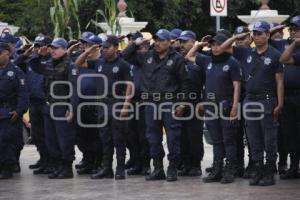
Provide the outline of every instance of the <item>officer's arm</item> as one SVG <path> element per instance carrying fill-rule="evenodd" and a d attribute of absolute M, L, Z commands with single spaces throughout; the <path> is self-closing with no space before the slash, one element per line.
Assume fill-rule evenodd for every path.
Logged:
<path fill-rule="evenodd" d="M 283 64 L 291 64 L 291 65 L 295 63 L 295 61 L 293 57 L 293 53 L 295 49 L 298 45 L 300 43 L 300 39 L 296 39 L 283 53 L 280 58 L 280 62 Z"/>
<path fill-rule="evenodd" d="M 100 49 L 99 45 L 94 45 L 84 51 L 80 56 L 76 59 L 75 64 L 78 66 L 86 68 L 88 67 L 87 60 L 88 56 L 94 51 L 100 51 Z"/>
<path fill-rule="evenodd" d="M 239 81 L 233 81 L 234 92 L 233 97 L 233 108 L 238 108 L 238 106 L 240 99 L 241 86 L 241 82 Z"/>
<path fill-rule="evenodd" d="M 22 69 L 23 72 L 26 73 L 26 66 L 27 68 L 26 59 L 29 57 L 24 54 L 21 55 L 17 57 L 17 58 L 14 62 L 15 66 L 16 65 L 21 69 Z"/>
<path fill-rule="evenodd" d="M 225 41 L 225 42 L 220 45 L 220 51 L 222 52 L 226 52 L 232 54 L 233 52 L 233 51 L 232 47 L 235 41 L 241 38 L 243 38 L 250 34 L 251 33 L 241 33 L 243 34 L 238 34 L 233 36 Z"/>
<path fill-rule="evenodd" d="M 142 43 L 140 42 L 136 43 L 135 41 L 134 43 L 130 45 L 125 49 L 121 52 L 122 57 L 127 61 L 129 62 L 132 58 L 133 59 L 136 61 L 138 66 L 142 66 L 145 59 L 147 53 L 138 53 L 137 51 L 139 47 Z"/>
<path fill-rule="evenodd" d="M 278 103 L 277 107 L 282 108 L 284 103 L 284 76 L 282 72 L 278 73 L 277 72 L 275 77 L 276 79 L 277 93 L 277 99 Z"/>
<path fill-rule="evenodd" d="M 208 43 L 206 42 L 196 42 L 193 47 L 194 48 L 191 48 L 187 55 L 184 57 L 188 60 L 194 63 L 196 62 L 196 55 L 199 49 L 203 48 L 203 47 L 208 45 Z"/>
<path fill-rule="evenodd" d="M 39 56 L 34 56 L 31 60 L 30 58 L 29 64 L 32 70 L 37 73 L 40 74 L 46 75 L 44 74 L 48 73 L 46 71 L 46 64 L 42 62 L 43 58 L 42 56 L 38 55 Z"/>
<path fill-rule="evenodd" d="M 27 111 L 29 104 L 29 97 L 28 88 L 26 82 L 25 74 L 20 70 L 18 70 L 17 75 L 18 81 L 17 98 L 17 103 L 16 112 L 17 112 L 19 117 L 23 117 L 21 116 Z"/>

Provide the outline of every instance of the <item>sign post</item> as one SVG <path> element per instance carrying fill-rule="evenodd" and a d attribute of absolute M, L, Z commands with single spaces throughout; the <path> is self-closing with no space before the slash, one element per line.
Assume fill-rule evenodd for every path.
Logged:
<path fill-rule="evenodd" d="M 210 0 L 210 15 L 216 17 L 216 31 L 220 30 L 221 25 L 220 24 L 220 17 L 223 16 L 227 16 L 227 12 L 228 8 L 227 0 Z"/>

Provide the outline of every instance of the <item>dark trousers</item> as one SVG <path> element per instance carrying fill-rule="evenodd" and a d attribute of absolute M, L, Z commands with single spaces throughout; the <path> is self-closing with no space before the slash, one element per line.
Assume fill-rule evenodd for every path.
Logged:
<path fill-rule="evenodd" d="M 29 109 L 29 113 L 31 126 L 31 137 L 33 142 L 36 147 L 41 159 L 45 159 L 45 161 L 48 157 L 48 151 L 45 140 L 44 120 L 43 115 L 43 105 L 31 105 Z"/>
<path fill-rule="evenodd" d="M 199 120 L 195 117 L 191 118 L 193 119 L 187 121 L 183 121 L 183 128 L 181 140 L 181 155 L 184 166 L 189 167 L 199 167 L 200 163 L 202 160 L 204 155 L 203 136 L 203 121 Z"/>
<path fill-rule="evenodd" d="M 223 160 L 225 157 L 228 161 L 235 162 L 237 161 L 237 149 L 236 138 L 238 125 L 237 122 L 231 122 L 228 120 L 217 118 L 219 119 L 207 120 L 205 121 L 208 130 L 211 136 L 213 146 L 213 150 L 214 160 Z"/>
<path fill-rule="evenodd" d="M 4 119 L 0 119 L 0 164 L 8 165 L 12 165 L 17 163 L 18 161 L 18 157 L 17 159 L 16 153 L 19 149 L 18 148 L 20 142 L 23 138 L 22 137 L 22 120 L 20 119 L 13 123 L 9 121 L 11 120 L 6 118 Z"/>
<path fill-rule="evenodd" d="M 281 123 L 280 130 L 284 143 L 281 144 L 288 154 L 289 152 L 290 154 L 292 165 L 294 162 L 297 166 L 299 164 L 300 142 L 299 137 L 300 139 L 300 95 L 287 95 L 289 96 L 285 96 L 285 101 L 280 123 Z"/>
<path fill-rule="evenodd" d="M 100 163 L 102 160 L 102 145 L 101 138 L 99 134 L 98 128 L 93 128 L 83 127 L 79 125 L 76 134 L 76 143 L 80 151 L 82 152 L 84 161 L 89 163 L 92 164 L 96 162 Z M 81 112 L 81 122 L 85 125 L 89 125 L 93 124 L 96 125 L 98 121 L 97 118 L 97 111 L 95 106 L 83 106 Z"/>
<path fill-rule="evenodd" d="M 127 147 L 130 151 L 130 159 L 134 159 L 135 163 L 146 162 L 145 164 L 149 163 L 150 157 L 150 153 L 149 144 L 146 138 L 145 131 L 145 108 L 146 107 L 142 106 L 138 108 L 138 111 L 136 107 L 136 112 L 138 112 L 138 116 L 137 114 L 133 119 L 128 121 L 128 126 L 127 143 Z"/>
<path fill-rule="evenodd" d="M 180 157 L 180 144 L 182 127 L 182 123 L 179 121 L 174 119 L 171 112 L 171 106 L 167 106 L 163 109 L 169 109 L 169 112 L 163 112 L 161 119 L 155 118 L 155 111 L 152 105 L 146 105 L 145 110 L 146 132 L 146 136 L 150 146 L 150 154 L 151 158 L 156 159 L 163 159 L 165 155 L 164 149 L 162 144 L 163 138 L 163 128 L 165 128 L 167 139 L 167 143 L 169 152 L 168 159 L 170 161 L 179 162 L 181 158 Z M 159 113 L 162 110 L 157 109 Z"/>
<path fill-rule="evenodd" d="M 75 158 L 75 149 L 74 151 L 76 133 L 75 130 L 74 120 L 73 118 L 73 122 L 68 122 L 64 120 L 60 121 L 54 120 L 49 114 L 49 106 L 45 104 L 44 109 L 46 109 L 46 113 L 44 113 L 44 125 L 45 129 L 46 143 L 51 159 L 60 160 L 67 162 L 72 162 Z M 65 116 L 66 110 L 66 108 L 61 107 L 57 107 L 54 112 L 55 117 L 61 117 Z"/>
<path fill-rule="evenodd" d="M 277 146 L 278 122 L 274 121 L 273 112 L 277 102 L 275 98 L 272 98 L 264 100 L 254 100 L 245 98 L 245 103 L 261 103 L 265 109 L 263 113 L 259 113 L 249 112 L 245 114 L 247 115 L 246 122 L 246 133 L 247 133 L 250 145 L 252 157 L 254 162 L 263 161 L 264 159 L 264 152 L 266 152 L 266 160 L 272 162 L 276 161 L 277 157 Z M 263 114 L 264 118 L 257 120 L 250 120 L 249 117 L 258 117 L 262 115 Z M 252 105 L 247 107 L 247 109 L 256 109 L 259 107 Z"/>

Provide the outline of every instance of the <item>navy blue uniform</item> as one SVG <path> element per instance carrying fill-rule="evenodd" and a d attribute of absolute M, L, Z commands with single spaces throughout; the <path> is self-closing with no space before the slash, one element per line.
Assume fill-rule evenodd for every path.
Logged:
<path fill-rule="evenodd" d="M 107 118 L 108 122 L 105 126 L 99 129 L 102 142 L 103 146 L 103 166 L 106 168 L 111 169 L 112 165 L 114 151 L 114 147 L 116 148 L 117 162 L 117 169 L 124 169 L 126 150 L 126 120 L 121 120 L 115 119 L 112 114 L 113 110 L 112 109 L 115 103 L 122 103 L 122 100 L 118 100 L 113 94 L 113 84 L 119 81 L 132 81 L 132 77 L 130 71 L 130 65 L 120 57 L 117 57 L 114 61 L 109 62 L 104 59 L 100 59 L 96 65 L 96 73 L 103 75 L 107 78 L 107 82 L 106 87 L 102 79 L 98 78 L 96 79 L 97 91 L 97 95 L 103 95 L 106 88 L 107 90 L 107 94 L 105 98 L 98 100 L 103 103 L 106 104 L 108 111 L 106 114 L 101 106 L 98 110 L 98 118 L 100 124 L 104 123 L 103 122 L 104 118 Z M 125 92 L 126 88 L 124 84 L 115 87 L 115 94 L 121 96 L 125 97 Z M 119 105 L 118 109 L 122 109 Z"/>
<path fill-rule="evenodd" d="M 200 163 L 202 160 L 204 155 L 203 138 L 203 121 L 198 119 L 195 115 L 191 120 L 183 121 L 183 126 L 181 148 L 181 154 L 184 167 L 188 170 L 192 168 L 200 169 Z M 187 61 L 188 75 L 190 82 L 190 92 L 193 96 L 190 97 L 189 100 L 194 106 L 194 111 L 197 104 L 202 101 L 202 96 L 203 88 L 205 81 L 205 72 L 204 68 L 200 67 L 199 66 Z M 184 115 L 188 116 L 191 111 L 188 107 Z"/>
<path fill-rule="evenodd" d="M 28 63 L 29 59 L 27 56 L 21 55 L 15 60 L 15 64 L 19 66 L 26 74 L 26 78 L 29 90 L 30 102 L 29 108 L 29 112 L 31 127 L 31 137 L 34 144 L 35 144 L 40 155 L 40 160 L 45 163 L 48 158 L 48 150 L 46 146 L 45 140 L 44 127 L 44 123 L 42 110 L 45 103 L 45 95 L 43 85 L 44 87 L 44 79 L 43 75 L 37 74 L 39 73 L 34 72 Z M 45 59 L 46 60 L 50 58 L 48 55 Z"/>
<path fill-rule="evenodd" d="M 95 126 L 94 128 L 83 127 L 79 125 L 76 139 L 76 143 L 79 149 L 83 155 L 83 161 L 87 168 L 91 169 L 94 167 L 100 166 L 102 161 L 102 144 L 101 139 L 99 135 L 98 130 Z M 87 105 L 81 108 L 81 122 L 86 125 L 97 124 L 97 110 L 95 105 Z M 92 77 L 84 77 L 81 81 L 80 89 L 83 95 L 88 96 L 95 96 L 97 93 L 96 78 Z M 96 72 L 94 64 L 96 62 L 93 60 L 88 60 L 88 68 L 79 68 L 79 75 L 95 74 Z M 81 103 L 95 102 L 95 100 L 91 100 L 81 99 Z"/>
<path fill-rule="evenodd" d="M 284 101 L 284 105 L 280 119 L 280 126 L 278 142 L 278 147 L 280 159 L 279 162 L 279 166 L 284 165 L 282 166 L 287 166 L 287 154 L 290 153 L 291 163 L 291 167 L 298 170 L 300 151 L 299 146 L 300 126 L 299 128 L 300 118 L 300 107 L 299 103 L 300 87 L 300 78 L 299 80 L 300 72 L 300 67 L 293 65 L 284 65 L 283 71 L 284 71 L 285 96 Z M 284 51 L 292 42 L 291 40 L 280 40 L 278 41 L 270 41 L 270 44 L 283 53 Z M 293 53 L 300 53 L 300 48 L 296 48 Z"/>
<path fill-rule="evenodd" d="M 250 144 L 253 161 L 260 162 L 264 160 L 264 150 L 266 153 L 266 159 L 268 163 L 272 165 L 276 163 L 277 155 L 277 140 L 278 122 L 273 120 L 273 111 L 277 104 L 277 91 L 275 75 L 283 72 L 282 66 L 279 62 L 280 53 L 270 45 L 264 54 L 259 55 L 255 49 L 238 47 L 235 46 L 233 56 L 243 63 L 245 76 L 246 98 L 244 103 L 260 103 L 264 106 L 263 113 L 247 112 L 246 127 L 246 131 Z M 257 117 L 262 115 L 263 114 L 263 119 L 257 120 L 252 120 L 248 117 Z M 252 105 L 247 107 L 247 109 L 256 109 L 258 106 Z M 254 68 L 259 66 L 258 70 L 253 74 Z"/>
<path fill-rule="evenodd" d="M 234 93 L 233 82 L 236 81 L 241 81 L 242 76 L 240 67 L 238 63 L 234 58 L 229 55 L 224 55 L 223 59 L 215 60 L 210 57 L 200 54 L 198 54 L 196 58 L 196 64 L 204 68 L 206 72 L 205 91 L 205 98 L 207 102 L 215 103 L 219 109 L 218 113 L 218 117 L 219 118 L 205 121 L 209 132 L 211 135 L 213 143 L 214 160 L 222 160 L 225 158 L 230 162 L 235 163 L 237 159 L 236 135 L 238 126 L 237 122 L 231 122 L 227 119 L 220 118 L 220 107 L 221 103 L 223 107 L 222 111 L 225 116 L 228 117 L 231 110 L 231 105 L 233 102 L 233 91 Z M 211 111 L 216 112 L 211 106 L 205 106 L 205 111 Z"/>
<path fill-rule="evenodd" d="M 76 88 L 74 82 L 76 79 L 77 73 L 77 69 L 68 56 L 63 56 L 61 59 L 57 60 L 50 59 L 45 61 L 40 57 L 35 57 L 30 60 L 29 63 L 32 69 L 33 70 L 38 73 L 44 75 L 44 88 L 46 103 L 43 108 L 44 120 L 46 139 L 46 144 L 48 148 L 50 158 L 56 163 L 61 163 L 61 160 L 65 165 L 72 163 L 75 158 L 75 153 L 74 149 L 75 141 L 75 128 L 74 121 L 69 123 L 65 120 L 56 120 L 51 117 L 55 117 L 64 118 L 66 113 L 69 108 L 65 105 L 59 105 L 54 107 L 52 116 L 50 112 L 50 108 L 52 104 L 56 103 L 69 104 L 73 109 L 74 114 L 76 110 L 76 103 L 74 98 L 58 99 L 52 96 L 50 92 L 51 84 L 57 81 L 67 81 L 72 84 L 73 89 L 73 93 L 76 93 Z M 68 96 L 70 89 L 68 85 L 64 84 L 57 84 L 53 89 L 53 94 L 57 96 Z"/>
<path fill-rule="evenodd" d="M 29 102 L 28 90 L 26 82 L 26 78 L 23 72 L 17 67 L 11 63 L 7 63 L 9 64 L 3 68 L 0 68 L 0 163 L 3 167 L 8 168 L 12 165 L 17 163 L 18 159 L 16 156 L 17 148 L 21 139 L 22 141 L 22 118 L 23 114 L 27 111 Z M 19 117 L 14 123 L 10 122 L 11 114 L 9 114 L 13 111 L 17 111 Z"/>
<path fill-rule="evenodd" d="M 174 119 L 171 112 L 172 103 L 183 99 L 177 98 L 177 94 L 180 93 L 186 96 L 189 91 L 189 82 L 186 69 L 185 68 L 185 62 L 182 56 L 173 50 L 169 51 L 165 58 L 161 59 L 154 50 L 151 50 L 146 53 L 137 53 L 136 59 L 138 63 L 138 65 L 142 67 L 141 80 L 141 84 L 142 100 L 149 102 L 155 103 L 155 106 L 151 105 L 146 105 L 145 110 L 146 134 L 150 147 L 150 152 L 151 158 L 158 160 L 162 160 L 165 154 L 162 144 L 163 134 L 163 127 L 165 127 L 169 153 L 168 158 L 171 165 L 176 166 L 180 159 L 180 143 L 182 124 L 180 121 Z M 134 44 L 123 51 L 123 56 L 127 59 L 134 55 L 138 47 Z M 162 112 L 160 119 L 156 120 L 157 116 L 155 110 L 163 102 L 169 102 L 170 103 L 162 108 L 170 111 L 167 112 Z M 160 96 L 158 99 L 154 97 L 158 94 Z M 167 93 L 170 98 L 165 98 Z"/>

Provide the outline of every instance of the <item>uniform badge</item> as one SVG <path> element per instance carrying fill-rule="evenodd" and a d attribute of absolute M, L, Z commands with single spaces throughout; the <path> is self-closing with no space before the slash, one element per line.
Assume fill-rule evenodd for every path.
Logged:
<path fill-rule="evenodd" d="M 249 56 L 247 59 L 247 63 L 251 63 L 252 61 L 252 56 Z"/>
<path fill-rule="evenodd" d="M 209 63 L 208 67 L 207 68 L 209 71 L 212 67 L 212 63 Z"/>
<path fill-rule="evenodd" d="M 173 60 L 168 60 L 167 62 L 167 66 L 170 66 L 174 63 Z"/>
<path fill-rule="evenodd" d="M 230 66 L 228 65 L 226 65 L 223 67 L 223 71 L 226 72 L 229 70 Z"/>
<path fill-rule="evenodd" d="M 147 59 L 147 63 L 150 64 L 153 62 L 153 58 L 151 57 Z"/>
<path fill-rule="evenodd" d="M 190 72 L 189 71 L 188 65 L 185 65 L 185 68 L 186 72 Z"/>
<path fill-rule="evenodd" d="M 266 57 L 264 61 L 265 66 L 266 65 L 270 65 L 272 61 L 269 57 Z"/>
<path fill-rule="evenodd" d="M 20 83 L 21 85 L 25 85 L 25 79 L 20 79 Z"/>
<path fill-rule="evenodd" d="M 11 77 L 14 76 L 14 72 L 12 71 L 8 71 L 7 74 L 7 76 Z"/>
<path fill-rule="evenodd" d="M 112 70 L 113 72 L 114 73 L 118 73 L 119 72 L 119 68 L 120 67 L 116 66 L 115 67 L 114 66 Z"/>
<path fill-rule="evenodd" d="M 238 27 L 237 32 L 238 33 L 242 33 L 243 31 L 243 27 Z"/>
<path fill-rule="evenodd" d="M 103 68 L 101 64 L 99 67 L 98 65 L 98 72 L 102 72 L 102 68 Z"/>
<path fill-rule="evenodd" d="M 72 69 L 72 74 L 73 76 L 77 75 L 77 70 L 76 69 Z"/>

